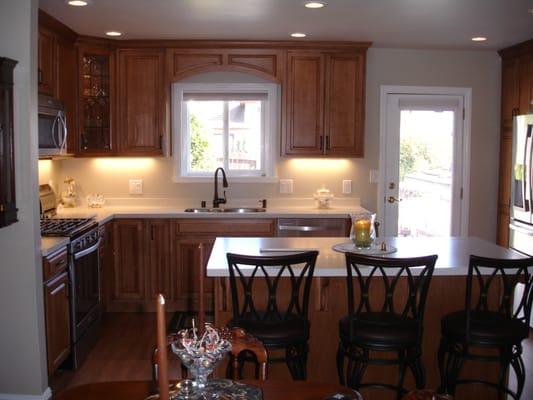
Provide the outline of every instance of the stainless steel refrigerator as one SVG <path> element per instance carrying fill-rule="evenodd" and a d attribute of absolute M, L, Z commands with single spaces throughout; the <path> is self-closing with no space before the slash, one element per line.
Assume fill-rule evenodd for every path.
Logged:
<path fill-rule="evenodd" d="M 533 114 L 515 116 L 513 128 L 513 153 L 511 187 L 510 232 L 510 247 L 526 255 L 533 256 Z"/>

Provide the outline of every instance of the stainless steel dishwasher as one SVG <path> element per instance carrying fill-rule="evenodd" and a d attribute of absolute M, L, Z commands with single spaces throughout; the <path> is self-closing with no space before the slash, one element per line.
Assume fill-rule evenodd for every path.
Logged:
<path fill-rule="evenodd" d="M 277 226 L 277 237 L 345 237 L 349 236 L 350 222 L 350 218 L 279 218 Z"/>

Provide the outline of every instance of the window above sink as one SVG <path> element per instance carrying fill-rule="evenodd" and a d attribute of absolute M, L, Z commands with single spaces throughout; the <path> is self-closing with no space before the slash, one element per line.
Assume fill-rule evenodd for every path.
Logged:
<path fill-rule="evenodd" d="M 279 85 L 270 83 L 226 83 L 222 84 L 204 83 L 174 83 L 172 89 L 172 102 L 175 181 L 182 182 L 191 182 L 211 179 L 216 168 L 223 167 L 232 181 L 276 181 L 275 172 L 275 163 L 279 123 Z"/>

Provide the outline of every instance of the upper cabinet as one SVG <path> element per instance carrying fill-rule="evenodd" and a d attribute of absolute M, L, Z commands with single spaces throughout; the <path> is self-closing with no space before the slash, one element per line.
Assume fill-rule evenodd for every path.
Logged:
<path fill-rule="evenodd" d="M 110 155 L 115 153 L 114 121 L 115 51 L 105 47 L 95 47 L 82 45 L 79 49 L 78 65 L 79 69 L 79 96 L 78 100 L 79 122 L 79 155 Z"/>
<path fill-rule="evenodd" d="M 56 35 L 41 26 L 39 29 L 38 42 L 38 89 L 39 93 L 51 96 L 56 96 L 57 69 L 57 58 Z"/>
<path fill-rule="evenodd" d="M 363 157 L 364 131 L 364 94 L 366 47 L 356 51 L 334 52 L 318 50 L 288 51 L 285 83 L 283 92 L 282 155 L 294 156 Z"/>
<path fill-rule="evenodd" d="M 118 50 L 118 128 L 119 134 L 118 147 L 121 155 L 163 155 L 163 142 L 167 132 L 165 116 L 166 104 L 164 70 L 164 52 L 160 50 L 144 49 Z"/>
<path fill-rule="evenodd" d="M 209 72 L 224 71 L 228 71 L 241 72 L 253 74 L 268 80 L 280 82 L 282 78 L 283 52 L 281 49 L 273 48 L 261 49 L 263 48 L 224 48 L 224 43 L 218 42 L 219 48 L 175 48 L 167 50 L 167 55 L 169 75 L 169 81 L 175 81 L 180 80 L 192 75 Z"/>

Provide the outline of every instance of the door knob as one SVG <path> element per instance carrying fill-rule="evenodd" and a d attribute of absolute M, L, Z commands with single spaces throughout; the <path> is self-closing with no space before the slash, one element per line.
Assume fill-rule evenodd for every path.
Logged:
<path fill-rule="evenodd" d="M 398 199 L 393 196 L 389 196 L 388 200 L 387 201 L 392 204 L 393 203 L 403 201 L 400 199 Z"/>

